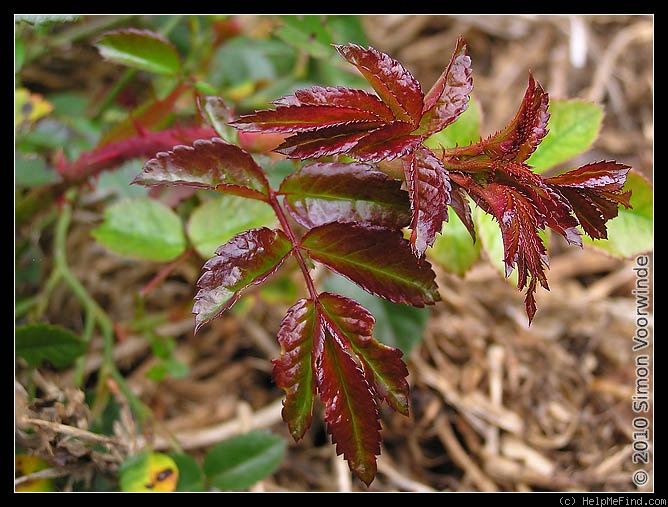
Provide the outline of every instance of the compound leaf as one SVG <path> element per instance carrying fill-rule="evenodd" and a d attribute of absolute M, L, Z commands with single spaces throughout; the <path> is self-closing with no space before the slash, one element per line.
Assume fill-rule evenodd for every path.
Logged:
<path fill-rule="evenodd" d="M 631 207 L 629 200 L 632 192 L 622 190 L 631 167 L 612 161 L 603 161 L 591 163 L 553 177 L 545 179 L 545 183 L 562 194 L 570 202 L 574 213 L 586 234 L 593 239 L 607 239 L 607 233 L 606 222 L 618 215 L 618 208 L 621 203 L 627 208 Z"/>
<path fill-rule="evenodd" d="M 422 115 L 423 101 L 423 93 L 419 83 L 411 73 L 400 63 L 386 54 L 370 47 L 366 49 L 356 44 L 334 45 L 338 52 L 345 60 L 357 67 L 364 77 L 368 81 L 379 96 L 392 111 L 397 120 L 410 123 L 415 129 L 418 125 Z"/>
<path fill-rule="evenodd" d="M 471 60 L 467 53 L 467 45 L 460 36 L 457 42 L 456 47 L 449 64 L 424 99 L 423 113 L 420 124 L 420 130 L 429 135 L 442 130 L 455 121 L 466 110 L 469 99 L 469 95 L 473 89 Z"/>
<path fill-rule="evenodd" d="M 654 244 L 654 238 L 653 223 L 654 219 L 653 196 L 653 188 L 651 183 L 642 175 L 632 169 L 627 176 L 626 184 L 624 188 L 632 192 L 630 199 L 631 209 L 620 208 L 617 217 L 606 224 L 608 240 L 594 240 L 585 235 L 585 242 L 618 257 L 629 258 L 653 250 Z"/>
<path fill-rule="evenodd" d="M 374 479 L 376 472 L 376 457 L 380 452 L 380 426 L 377 407 L 372 390 L 362 371 L 347 349 L 342 332 L 331 321 L 326 324 L 325 338 L 322 353 L 316 373 L 320 397 L 325 405 L 325 418 L 328 430 L 336 447 L 337 454 L 343 454 L 351 470 L 368 486 Z"/>
<path fill-rule="evenodd" d="M 339 294 L 355 300 L 368 310 L 375 318 L 374 337 L 381 342 L 388 346 L 401 349 L 405 357 L 410 357 L 411 353 L 424 337 L 424 332 L 429 316 L 429 309 L 394 303 L 385 299 L 366 292 L 360 287 L 344 277 L 333 274 L 323 280 L 323 286 L 325 290 Z"/>
<path fill-rule="evenodd" d="M 441 232 L 443 222 L 448 220 L 448 205 L 450 201 L 451 187 L 447 172 L 440 160 L 428 149 L 422 148 L 415 151 L 410 158 L 404 160 L 404 169 L 409 189 L 412 213 L 410 243 L 414 253 L 417 257 L 421 257 L 427 248 L 433 245 L 437 233 Z"/>

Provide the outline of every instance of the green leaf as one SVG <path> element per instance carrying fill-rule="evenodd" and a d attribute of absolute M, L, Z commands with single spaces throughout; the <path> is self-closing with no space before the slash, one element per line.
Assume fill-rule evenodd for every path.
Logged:
<path fill-rule="evenodd" d="M 601 105 L 581 100 L 550 100 L 548 111 L 550 115 L 548 123 L 548 132 L 531 156 L 527 159 L 526 163 L 534 168 L 534 172 L 541 173 L 590 149 L 597 138 L 600 130 L 603 118 L 603 109 Z"/>
<path fill-rule="evenodd" d="M 132 198 L 147 197 L 150 191 L 147 187 L 136 185 L 128 185 L 128 181 L 131 181 L 142 170 L 142 163 L 141 159 L 133 159 L 127 161 L 110 171 L 102 171 L 97 178 L 96 190 L 108 196 L 113 195 L 119 198 Z"/>
<path fill-rule="evenodd" d="M 337 41 L 333 41 L 326 24 L 326 17 L 318 15 L 298 15 L 296 16 L 281 16 L 282 25 L 276 30 L 275 35 L 282 39 L 287 43 L 302 51 L 316 58 L 326 59 L 332 56 L 331 45 Z"/>
<path fill-rule="evenodd" d="M 427 251 L 427 257 L 447 271 L 463 276 L 470 269 L 480 256 L 481 246 L 479 241 L 474 243 L 470 233 L 456 213 L 449 213 L 449 217 L 448 222 L 444 224 L 441 235 L 437 235 L 433 247 Z"/>
<path fill-rule="evenodd" d="M 220 137 L 225 141 L 229 143 L 236 143 L 238 136 L 238 131 L 226 124 L 234 119 L 234 111 L 226 105 L 222 98 L 215 96 L 206 96 L 203 100 L 203 104 L 200 106 L 206 119 Z"/>
<path fill-rule="evenodd" d="M 584 242 L 615 256 L 625 258 L 631 258 L 637 255 L 651 251 L 654 247 L 653 214 L 653 186 L 646 178 L 636 171 L 632 170 L 627 174 L 627 181 L 624 187 L 624 191 L 631 190 L 632 194 L 630 199 L 631 209 L 620 207 L 618 216 L 607 222 L 608 240 L 593 240 L 589 236 L 583 235 Z"/>
<path fill-rule="evenodd" d="M 280 75 L 289 74 L 294 65 L 295 59 L 295 50 L 276 38 L 259 39 L 242 35 L 238 35 L 220 46 L 213 52 L 209 66 L 208 81 L 216 86 L 231 88 L 243 87 L 249 85 L 252 92 L 256 83 L 270 84 Z"/>
<path fill-rule="evenodd" d="M 238 491 L 246 489 L 260 480 L 269 476 L 278 468 L 285 455 L 286 442 L 280 437 L 263 430 L 253 430 L 247 433 L 229 438 L 212 447 L 206 454 L 203 465 L 203 470 L 209 483 L 219 489 L 227 491 Z"/>
<path fill-rule="evenodd" d="M 393 303 L 365 291 L 345 278 L 337 275 L 332 275 L 324 279 L 323 288 L 327 291 L 346 296 L 358 302 L 372 314 L 376 321 L 373 334 L 377 340 L 389 346 L 399 348 L 408 358 L 414 349 L 422 340 L 430 312 L 428 308 L 418 308 L 402 304 Z"/>
<path fill-rule="evenodd" d="M 271 206 L 264 202 L 232 195 L 222 195 L 222 196 L 208 200 L 196 208 L 189 217 L 186 230 L 190 239 L 198 253 L 205 258 L 211 257 L 215 252 L 216 248 L 230 240 L 233 236 L 246 230 L 264 226 L 271 227 L 276 223 L 276 216 Z"/>
<path fill-rule="evenodd" d="M 15 158 L 15 185 L 22 186 L 37 186 L 50 184 L 58 182 L 60 179 L 57 173 L 53 170 L 49 169 L 45 161 L 41 158 L 28 157 L 16 151 Z"/>
<path fill-rule="evenodd" d="M 143 451 L 128 458 L 121 464 L 118 471 L 120 488 L 122 492 L 170 492 L 176 490 L 179 474 L 179 470 L 175 462 L 169 455 L 147 451 Z"/>
<path fill-rule="evenodd" d="M 15 74 L 18 74 L 22 67 L 25 60 L 25 53 L 26 49 L 25 44 L 17 35 L 14 42 L 14 70 Z"/>
<path fill-rule="evenodd" d="M 180 492 L 200 492 L 207 491 L 203 480 L 205 479 L 203 471 L 197 462 L 192 456 L 182 453 L 172 453 L 168 456 L 174 461 L 178 468 L 179 472 L 178 480 L 175 491 Z"/>
<path fill-rule="evenodd" d="M 122 199 L 107 207 L 105 211 L 104 222 L 91 232 L 93 237 L 103 245 L 117 254 L 139 259 L 158 261 L 171 261 L 183 253 L 186 247 L 186 241 L 181 220 L 170 208 L 155 200 L 148 198 Z"/>
<path fill-rule="evenodd" d="M 68 367 L 80 356 L 85 353 L 87 347 L 85 342 L 69 331 L 58 326 L 45 324 L 29 324 L 15 329 L 15 355 L 22 358 L 32 366 L 39 367 L 47 363 L 58 369 L 63 369 Z"/>
<path fill-rule="evenodd" d="M 140 30 L 131 28 L 106 32 L 99 38 L 95 44 L 103 57 L 113 62 L 156 74 L 174 76 L 180 72 L 181 64 L 179 55 L 175 47 L 166 39 L 156 33 L 146 30 Z"/>

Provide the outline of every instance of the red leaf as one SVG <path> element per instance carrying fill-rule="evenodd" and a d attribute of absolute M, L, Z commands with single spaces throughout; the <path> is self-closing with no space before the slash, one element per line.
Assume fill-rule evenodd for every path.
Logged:
<path fill-rule="evenodd" d="M 434 303 L 440 299 L 434 273 L 429 262 L 425 259 L 418 259 L 413 255 L 409 242 L 403 238 L 401 231 L 383 228 L 333 222 L 311 229 L 302 239 L 302 246 L 313 259 L 326 265 L 334 271 L 346 277 L 367 291 L 396 303 L 405 303 L 420 307 Z"/>
<path fill-rule="evenodd" d="M 253 132 L 292 133 L 308 131 L 318 128 L 351 125 L 352 129 L 360 130 L 377 128 L 385 123 L 380 117 L 373 113 L 350 107 L 323 105 L 296 105 L 279 107 L 273 111 L 269 109 L 258 111 L 253 114 L 240 116 L 237 120 L 230 122 L 230 125 L 243 130 Z"/>
<path fill-rule="evenodd" d="M 365 484 L 370 485 L 376 474 L 376 455 L 380 454 L 380 426 L 377 408 L 373 393 L 362 371 L 349 352 L 345 337 L 338 327 L 323 316 L 325 333 L 323 352 L 318 362 L 317 381 L 320 397 L 325 405 L 325 418 L 328 430 L 336 447 L 337 454 L 342 454 L 348 462 L 350 468 Z"/>
<path fill-rule="evenodd" d="M 104 135 L 98 144 L 99 147 L 130 138 L 139 134 L 137 125 L 141 125 L 141 128 L 149 130 L 156 127 L 168 117 L 173 111 L 174 105 L 184 92 L 190 88 L 189 83 L 181 83 L 173 89 L 168 96 L 161 100 L 156 100 L 141 106 L 131 113 L 127 119 L 117 125 Z M 216 134 L 211 133 L 211 136 L 201 136 L 197 138 L 210 137 Z M 157 150 L 152 153 L 154 153 L 161 150 Z"/>
<path fill-rule="evenodd" d="M 376 96 L 365 91 L 361 90 L 343 87 L 327 87 L 313 86 L 309 89 L 303 89 L 294 91 L 294 97 L 289 96 L 274 102 L 275 105 L 320 105 L 353 108 L 373 113 L 384 121 L 389 123 L 395 120 L 394 116 L 390 108 Z"/>
<path fill-rule="evenodd" d="M 618 209 L 619 203 L 627 208 L 631 207 L 630 203 L 631 191 L 622 192 L 630 167 L 613 161 L 603 161 L 588 164 L 577 169 L 549 178 L 544 179 L 546 184 L 560 193 L 569 201 L 578 220 L 584 231 L 591 237 L 595 239 L 607 239 L 607 233 L 606 222 L 618 215 Z"/>
<path fill-rule="evenodd" d="M 67 182 L 76 183 L 95 175 L 100 171 L 114 168 L 128 160 L 143 157 L 149 157 L 158 152 L 170 149 L 175 145 L 191 143 L 197 139 L 213 137 L 216 133 L 212 129 L 196 127 L 176 127 L 160 131 L 147 133 L 138 133 L 134 136 L 120 141 L 108 143 L 92 151 L 81 154 L 77 160 L 69 163 L 65 163 L 58 167 L 58 171 Z"/>
<path fill-rule="evenodd" d="M 474 242 L 476 241 L 476 235 L 475 228 L 468 200 L 464 192 L 463 188 L 451 182 L 452 186 L 450 197 L 450 205 L 469 232 Z"/>
<path fill-rule="evenodd" d="M 372 131 L 362 138 L 348 151 L 348 155 L 362 162 L 378 162 L 382 160 L 391 160 L 395 158 L 400 157 L 413 151 L 421 145 L 424 138 L 420 136 L 409 135 L 413 128 L 411 125 L 403 122 L 394 122 L 394 123 L 381 127 Z"/>
<path fill-rule="evenodd" d="M 533 319 L 536 309 L 534 294 L 537 282 L 549 290 L 545 270 L 549 263 L 545 246 L 538 233 L 539 223 L 534 205 L 517 189 L 496 183 L 492 183 L 484 187 L 477 187 L 477 193 L 474 198 L 478 204 L 495 217 L 501 230 L 504 248 L 504 259 L 507 277 L 515 266 L 518 272 L 518 287 L 521 291 L 527 285 L 525 305 L 529 321 Z"/>
<path fill-rule="evenodd" d="M 395 410 L 405 415 L 409 412 L 408 400 L 409 386 L 406 380 L 408 373 L 407 367 L 401 359 L 402 353 L 400 349 L 390 347 L 380 343 L 372 337 L 372 331 L 375 321 L 374 317 L 356 301 L 343 296 L 327 293 L 319 294 L 319 300 L 323 307 L 330 329 L 334 326 L 344 334 L 352 350 L 361 362 L 365 376 L 377 395 L 383 399 Z"/>
<path fill-rule="evenodd" d="M 290 308 L 279 329 L 278 337 L 282 353 L 273 362 L 273 377 L 278 386 L 287 391 L 282 414 L 295 441 L 301 439 L 311 423 L 315 387 L 325 406 L 325 420 L 337 453 L 343 455 L 352 471 L 369 486 L 376 474 L 376 457 L 380 452 L 380 425 L 376 395 L 387 401 L 392 408 L 408 416 L 408 398 L 409 388 L 406 378 L 409 372 L 401 359 L 402 351 L 379 343 L 371 336 L 375 318 L 355 300 L 326 292 L 318 295 L 315 301 L 302 299 Z"/>
<path fill-rule="evenodd" d="M 295 440 L 301 439 L 311 424 L 313 403 L 316 392 L 315 377 L 316 363 L 315 359 L 321 356 L 324 338 L 320 315 L 315 312 L 312 300 L 301 299 L 289 309 L 279 328 L 277 337 L 282 350 L 278 358 L 273 360 L 273 378 L 277 386 L 286 391 L 286 398 L 282 411 L 282 417 L 287 423 L 291 434 Z"/>
<path fill-rule="evenodd" d="M 193 312 L 196 316 L 195 333 L 206 323 L 219 316 L 236 302 L 244 289 L 253 284 L 260 284 L 278 269 L 292 250 L 292 245 L 286 234 L 279 230 L 273 230 L 263 227 L 242 232 L 217 249 L 215 256 L 206 261 L 203 267 L 204 272 L 199 279 L 197 285 L 199 290 L 195 297 Z"/>
<path fill-rule="evenodd" d="M 466 109 L 470 94 L 473 88 L 471 60 L 467 53 L 467 45 L 461 37 L 457 41 L 456 47 L 448 66 L 425 97 L 422 118 L 420 124 L 420 133 L 424 132 L 427 136 L 442 130 L 456 120 Z"/>
<path fill-rule="evenodd" d="M 365 130 L 357 131 L 353 129 L 353 125 L 326 127 L 312 131 L 306 132 L 301 132 L 288 138 L 274 150 L 288 157 L 301 159 L 314 158 L 348 153 L 358 142 L 369 133 Z"/>
<path fill-rule="evenodd" d="M 391 180 L 383 173 L 370 166 L 354 163 L 314 163 L 303 167 L 283 180 L 278 193 L 285 195 L 285 203 L 290 213 L 297 222 L 309 229 L 330 222 L 354 222 L 391 228 L 401 228 L 408 224 L 409 214 L 408 194 L 401 188 L 400 180 Z"/>
<path fill-rule="evenodd" d="M 493 161 L 489 166 L 495 170 L 494 181 L 517 188 L 529 198 L 535 207 L 536 222 L 539 227 L 548 226 L 563 236 L 569 243 L 582 246 L 581 233 L 577 228 L 578 222 L 572 214 L 572 208 L 569 202 L 558 192 L 545 183 L 543 177 L 535 173 L 526 164 L 510 160 L 512 161 Z"/>
<path fill-rule="evenodd" d="M 166 184 L 206 188 L 262 200 L 267 200 L 269 185 L 262 169 L 257 165 L 252 156 L 235 145 L 229 144 L 217 137 L 210 140 L 197 140 L 190 146 L 181 145 L 173 147 L 171 151 L 158 153 L 154 158 L 146 162 L 142 173 L 132 182 L 150 186 Z"/>
<path fill-rule="evenodd" d="M 409 189 L 412 213 L 410 242 L 414 253 L 417 257 L 421 257 L 429 246 L 433 245 L 437 233 L 441 232 L 443 222 L 448 220 L 447 208 L 450 201 L 450 194 L 451 188 L 448 175 L 441 161 L 434 156 L 430 150 L 423 148 L 414 152 L 410 159 L 404 159 L 404 167 Z"/>
<path fill-rule="evenodd" d="M 502 130 L 482 142 L 486 153 L 495 159 L 512 160 L 523 162 L 530 156 L 548 132 L 547 127 L 549 118 L 548 107 L 548 96 L 539 83 L 534 80 L 533 76 L 529 73 L 529 83 L 521 105 L 513 120 Z"/>
<path fill-rule="evenodd" d="M 416 129 L 419 124 L 422 115 L 423 101 L 423 94 L 419 83 L 409 71 L 405 69 L 401 63 L 384 53 L 372 48 L 365 49 L 357 44 L 335 45 L 340 55 L 350 63 L 356 66 L 361 73 L 392 111 L 397 120 L 409 123 Z"/>

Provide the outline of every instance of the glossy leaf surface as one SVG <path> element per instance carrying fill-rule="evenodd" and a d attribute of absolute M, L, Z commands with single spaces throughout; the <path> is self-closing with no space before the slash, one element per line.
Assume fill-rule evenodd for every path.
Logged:
<path fill-rule="evenodd" d="M 409 123 L 414 127 L 418 125 L 422 115 L 423 101 L 423 94 L 419 82 L 398 61 L 384 53 L 370 47 L 366 49 L 356 44 L 334 46 L 340 55 L 359 70 L 387 106 L 392 110 L 394 117 L 401 121 Z"/>
<path fill-rule="evenodd" d="M 568 199 L 580 224 L 587 235 L 594 239 L 607 239 L 606 222 L 617 216 L 620 203 L 627 208 L 631 206 L 629 200 L 632 192 L 623 189 L 630 167 L 616 162 L 595 162 L 544 180 L 550 186 L 556 189 Z"/>
<path fill-rule="evenodd" d="M 195 297 L 193 312 L 196 316 L 195 332 L 203 325 L 221 314 L 236 302 L 244 289 L 253 284 L 260 284 L 280 266 L 292 249 L 292 243 L 281 230 L 272 230 L 265 227 L 242 232 L 216 250 L 216 255 L 207 261 L 203 267 L 204 272 L 199 279 L 197 285 L 199 290 Z"/>
<path fill-rule="evenodd" d="M 430 150 L 423 148 L 414 152 L 410 158 L 404 163 L 404 167 L 408 184 L 412 210 L 410 243 L 414 253 L 417 257 L 421 257 L 427 248 L 433 245 L 437 233 L 441 232 L 443 222 L 447 221 L 451 187 L 448 175 L 440 160 L 434 156 Z"/>
<path fill-rule="evenodd" d="M 133 182 L 147 185 L 157 185 L 164 184 L 199 187 L 264 200 L 268 192 L 268 183 L 262 170 L 248 153 L 236 146 L 225 142 L 219 138 L 208 140 L 197 140 L 190 146 L 180 145 L 167 152 L 160 152 L 146 163 L 142 172 Z"/>
<path fill-rule="evenodd" d="M 375 294 L 397 303 L 405 303 L 420 307 L 440 300 L 434 274 L 428 261 L 415 258 L 411 250 L 410 243 L 404 239 L 400 231 L 376 227 L 369 227 L 353 224 L 344 224 L 334 222 L 311 229 L 303 238 L 301 245 L 313 259 L 326 265 L 331 269 L 348 278 L 370 293 Z"/>
<path fill-rule="evenodd" d="M 301 439 L 310 426 L 312 418 L 312 410 L 316 392 L 315 371 L 318 366 L 316 359 L 320 355 L 324 338 L 321 320 L 315 309 L 312 300 L 301 299 L 289 309 L 279 328 L 277 338 L 281 348 L 281 355 L 272 361 L 273 365 L 272 375 L 276 384 L 286 392 L 286 397 L 282 411 L 283 418 L 287 423 L 291 434 L 295 440 Z"/>
<path fill-rule="evenodd" d="M 449 64 L 425 97 L 422 115 L 419 129 L 429 135 L 441 131 L 454 122 L 466 109 L 473 86 L 471 60 L 467 53 L 467 45 L 460 36 Z"/>
<path fill-rule="evenodd" d="M 653 186 L 644 176 L 632 169 L 627 175 L 626 183 L 624 189 L 632 192 L 630 199 L 631 208 L 620 208 L 617 217 L 606 224 L 608 239 L 604 240 L 594 240 L 585 235 L 584 241 L 614 256 L 625 258 L 632 258 L 638 255 L 652 251 L 654 247 L 654 226 Z"/>
<path fill-rule="evenodd" d="M 319 301 L 323 308 L 326 326 L 331 329 L 333 334 L 342 333 L 339 338 L 344 345 L 349 346 L 362 363 L 365 377 L 377 395 L 384 400 L 395 410 L 408 416 L 408 394 L 409 388 L 406 379 L 408 372 L 405 363 L 401 360 L 402 354 L 401 350 L 379 343 L 372 335 L 375 319 L 371 313 L 354 300 L 346 297 L 329 293 L 321 293 Z"/>
<path fill-rule="evenodd" d="M 280 186 L 279 193 L 285 195 L 285 203 L 294 219 L 309 229 L 332 221 L 347 222 L 354 222 L 391 228 L 400 228 L 408 224 L 409 217 L 408 213 L 409 207 L 408 194 L 402 189 L 400 180 L 391 180 L 383 173 L 367 165 L 356 163 L 322 163 L 309 164 L 285 179 Z"/>

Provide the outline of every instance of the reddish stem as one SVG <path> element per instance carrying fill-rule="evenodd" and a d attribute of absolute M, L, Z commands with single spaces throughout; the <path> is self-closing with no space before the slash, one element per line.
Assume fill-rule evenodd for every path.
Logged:
<path fill-rule="evenodd" d="M 313 281 L 310 275 L 308 266 L 299 248 L 300 247 L 300 243 L 297 239 L 290 225 L 281 205 L 278 200 L 276 193 L 270 187 L 269 192 L 269 203 L 272 207 L 276 215 L 283 230 L 287 235 L 293 246 L 292 250 L 303 274 L 311 299 L 316 303 L 318 294 Z"/>
<path fill-rule="evenodd" d="M 174 269 L 177 266 L 193 254 L 193 249 L 188 249 L 176 259 L 160 270 L 156 276 L 147 284 L 140 290 L 139 295 L 142 297 L 144 297 L 169 275 Z"/>

